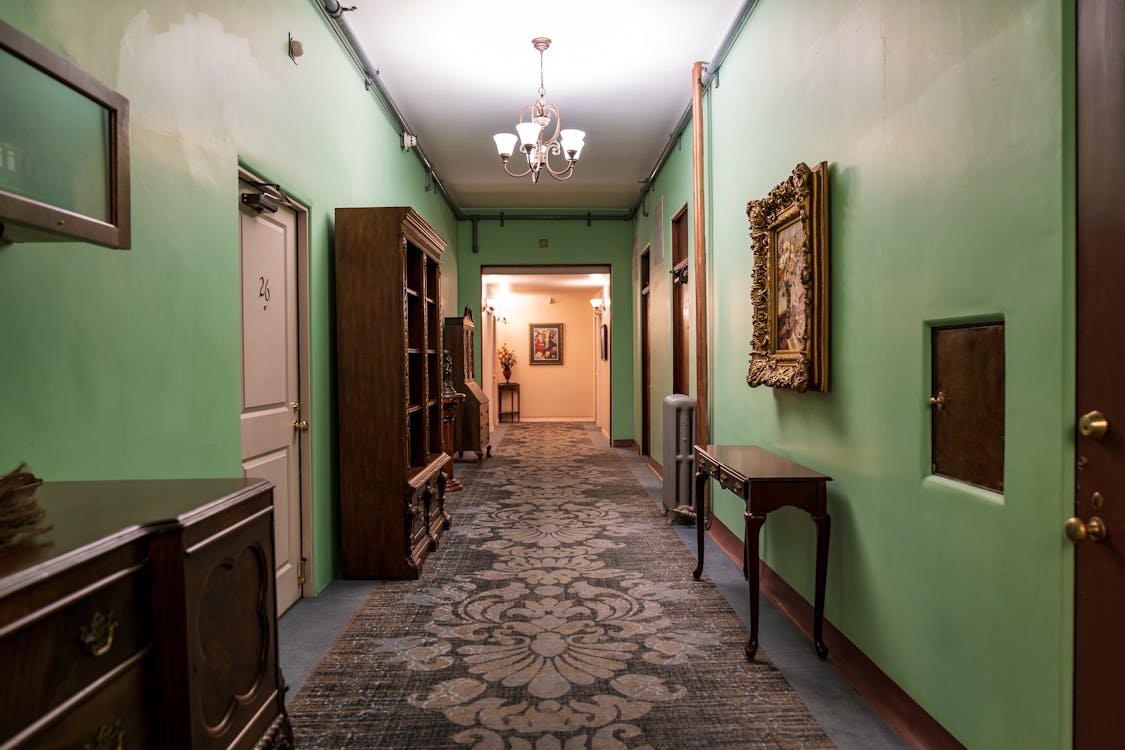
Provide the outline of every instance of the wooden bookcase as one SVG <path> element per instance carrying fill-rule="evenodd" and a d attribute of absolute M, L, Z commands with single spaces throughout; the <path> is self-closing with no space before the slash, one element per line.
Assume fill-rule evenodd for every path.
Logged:
<path fill-rule="evenodd" d="M 413 209 L 405 207 L 343 208 L 335 210 L 335 238 L 339 475 L 343 574 L 345 578 L 418 578 L 423 560 L 450 522 L 444 506 L 445 477 L 442 470 L 451 457 L 442 451 L 440 258 L 446 243 Z"/>

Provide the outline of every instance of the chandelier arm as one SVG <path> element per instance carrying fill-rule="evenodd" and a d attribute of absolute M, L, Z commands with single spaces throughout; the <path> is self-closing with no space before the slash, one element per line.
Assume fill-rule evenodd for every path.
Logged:
<path fill-rule="evenodd" d="M 504 169 L 507 174 L 513 177 L 520 178 L 528 175 L 533 171 L 531 167 L 528 167 L 528 169 L 522 172 L 517 173 L 510 170 L 508 166 L 508 160 L 503 160 L 502 165 Z"/>
<path fill-rule="evenodd" d="M 544 112 L 549 116 L 553 114 L 553 118 L 555 125 L 554 131 L 546 142 L 553 143 L 557 141 L 561 128 L 561 115 L 556 105 L 552 103 L 548 102 Z"/>
<path fill-rule="evenodd" d="M 574 162 L 569 163 L 567 168 L 559 171 L 552 169 L 550 165 L 547 165 L 547 172 L 554 178 L 560 181 L 564 181 L 570 178 L 574 173 Z"/>

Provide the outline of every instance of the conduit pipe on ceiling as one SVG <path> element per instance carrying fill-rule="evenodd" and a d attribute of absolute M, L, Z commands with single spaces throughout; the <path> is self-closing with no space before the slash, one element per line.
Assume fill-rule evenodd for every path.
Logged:
<path fill-rule="evenodd" d="M 502 227 L 505 221 L 531 220 L 538 221 L 565 220 L 581 220 L 586 221 L 588 226 L 594 221 L 629 221 L 633 218 L 627 214 L 605 214 L 595 215 L 588 213 L 584 215 L 564 214 L 528 214 L 510 215 L 503 212 L 496 214 L 465 214 L 463 218 L 470 221 L 472 226 L 472 241 L 471 248 L 473 253 L 479 253 L 478 221 L 499 221 Z"/>
<path fill-rule="evenodd" d="M 344 16 L 345 12 L 355 8 L 345 8 L 336 0 L 313 0 L 325 16 L 328 23 L 346 49 L 363 76 L 366 87 L 374 92 L 376 97 L 393 122 L 401 137 L 403 133 L 415 134 L 379 79 L 379 71 L 369 59 Z M 417 157 L 423 165 L 429 178 L 458 220 L 462 220 L 466 217 L 449 195 L 442 181 L 421 146 L 416 144 L 412 148 Z"/>
<path fill-rule="evenodd" d="M 693 209 L 695 304 L 697 405 L 696 418 L 698 444 L 709 444 L 708 408 L 709 377 L 708 370 L 708 331 L 706 270 L 707 266 L 705 233 L 706 227 L 704 185 L 704 149 L 702 118 L 703 62 L 695 62 L 692 69 L 692 95 L 691 108 L 693 128 Z"/>

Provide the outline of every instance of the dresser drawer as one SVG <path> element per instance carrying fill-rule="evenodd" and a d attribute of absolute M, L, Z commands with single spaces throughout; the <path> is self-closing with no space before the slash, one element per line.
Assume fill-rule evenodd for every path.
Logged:
<path fill-rule="evenodd" d="M 13 746 L 13 750 L 75 750 L 81 748 L 123 750 L 138 750 L 155 747 L 153 726 L 150 718 L 153 712 L 150 696 L 154 694 L 148 673 L 148 656 L 133 661 L 81 699 L 70 709 L 55 717 L 45 717 L 40 730 L 31 733 Z"/>
<path fill-rule="evenodd" d="M 0 744 L 19 733 L 44 714 L 54 709 L 143 650 L 152 640 L 150 572 L 147 561 L 96 580 L 35 611 L 30 612 L 0 628 L 0 693 L 4 698 L 0 714 Z M 40 585 L 56 585 L 55 580 Z"/>

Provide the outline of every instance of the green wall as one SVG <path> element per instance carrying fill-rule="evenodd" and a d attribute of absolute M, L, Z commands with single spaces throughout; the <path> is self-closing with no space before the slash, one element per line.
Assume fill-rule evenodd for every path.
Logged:
<path fill-rule="evenodd" d="M 689 310 L 688 321 L 695 320 L 694 267 L 694 233 L 695 221 L 692 192 L 692 134 L 689 126 L 681 136 L 656 178 L 649 193 L 636 215 L 634 223 L 638 257 L 649 247 L 650 268 L 649 317 L 650 387 L 650 455 L 658 464 L 663 462 L 662 401 L 673 392 L 672 353 L 672 240 L 671 219 L 686 206 L 688 224 L 689 282 L 685 289 L 685 302 Z M 634 345 L 634 359 L 637 364 L 634 374 L 633 395 L 635 412 L 634 433 L 637 444 L 642 446 L 641 345 L 639 334 Z M 696 333 L 694 328 L 688 331 L 690 392 L 695 395 L 696 375 L 695 363 Z M 664 257 L 658 261 L 656 237 L 661 230 L 663 234 Z M 641 300 L 638 281 L 633 308 L 639 322 Z M 663 211 L 657 211 L 658 203 L 663 199 Z M 657 228 L 657 220 L 662 218 L 661 227 Z"/>
<path fill-rule="evenodd" d="M 220 0 L 150 3 L 139 0 L 87 3 L 58 0 L 5 0 L 0 17 L 125 95 L 131 104 L 132 194 L 132 250 L 114 251 L 81 243 L 0 246 L 0 337 L 5 349 L 0 374 L 4 430 L 0 430 L 0 472 L 25 459 L 35 473 L 49 480 L 120 478 L 232 476 L 240 474 L 240 403 L 237 167 L 241 162 L 309 204 L 314 572 L 316 589 L 324 588 L 337 569 L 331 275 L 332 210 L 337 206 L 414 205 L 451 244 L 443 260 L 445 309 L 456 308 L 456 222 L 440 197 L 425 191 L 425 174 L 414 155 L 402 152 L 397 133 L 310 1 L 279 0 L 268 7 Z M 295 66 L 286 55 L 288 31 L 303 42 L 306 52 Z"/>
<path fill-rule="evenodd" d="M 1073 553 L 1059 531 L 1073 504 L 1073 91 L 1073 9 L 1061 0 L 932 2 L 893 0 L 863 2 L 762 0 L 745 26 L 705 100 L 706 117 L 712 440 L 762 445 L 831 475 L 829 507 L 833 523 L 826 617 L 966 746 L 974 748 L 1054 748 L 1070 746 Z M 829 392 L 800 394 L 746 386 L 752 260 L 745 207 L 787 176 L 798 161 L 831 166 L 830 335 Z M 999 495 L 929 475 L 929 325 L 988 318 L 1006 321 L 1005 494 Z M 765 561 L 810 601 L 813 587 L 814 527 L 802 513 L 784 509 L 772 515 L 762 534 Z M 663 191 L 678 205 L 691 176 L 688 143 L 668 164 L 648 205 Z M 729 493 L 717 492 L 716 515 L 741 536 L 743 507 Z M 654 369 L 670 372 L 664 339 L 657 335 Z"/>
<path fill-rule="evenodd" d="M 508 220 L 502 227 L 498 221 L 478 220 L 478 253 L 472 253 L 472 224 L 468 221 L 459 222 L 459 302 L 456 311 L 471 306 L 475 320 L 481 320 L 481 266 L 525 265 L 611 265 L 612 330 L 611 343 L 611 439 L 633 439 L 633 329 L 632 306 L 628 303 L 632 295 L 631 247 L 632 225 L 624 220 L 591 221 L 588 227 L 586 220 Z M 481 377 L 481 336 L 474 338 L 476 376 Z M 548 239 L 548 248 L 539 248 L 539 239 Z"/>

